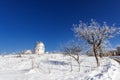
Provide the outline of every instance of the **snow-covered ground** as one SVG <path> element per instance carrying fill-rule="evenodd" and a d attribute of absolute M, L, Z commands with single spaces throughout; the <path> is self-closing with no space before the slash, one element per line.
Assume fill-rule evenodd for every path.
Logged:
<path fill-rule="evenodd" d="M 109 58 L 103 58 L 99 61 L 101 61 L 101 66 L 97 68 L 96 69 L 96 65 L 95 58 L 93 57 L 81 56 L 80 58 L 81 62 L 80 66 L 80 71 L 78 71 L 78 66 L 74 59 L 71 60 L 71 58 L 63 55 L 61 54 L 46 54 L 39 56 L 41 55 L 37 55 L 33 54 L 35 55 L 22 55 L 22 57 L 18 57 L 17 55 L 10 55 L 0 56 L 0 80 L 120 80 L 120 64 L 115 61 Z M 70 62 L 72 62 L 73 67 L 73 71 L 71 73 L 70 69 L 71 70 Z"/>

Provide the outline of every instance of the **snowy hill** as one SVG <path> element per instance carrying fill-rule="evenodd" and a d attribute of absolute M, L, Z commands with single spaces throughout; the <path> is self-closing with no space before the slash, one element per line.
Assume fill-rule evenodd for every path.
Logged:
<path fill-rule="evenodd" d="M 0 56 L 0 80 L 120 80 L 120 75 L 119 77 L 120 71 L 120 65 L 115 61 L 111 59 L 107 58 L 102 58 L 101 61 L 101 66 L 97 68 L 96 67 L 95 58 L 93 57 L 82 56 L 80 57 L 81 61 L 80 68 L 80 73 L 78 70 L 78 66 L 76 62 L 72 59 L 69 57 L 65 56 L 61 54 L 45 54 L 43 55 L 22 55 L 22 57 L 20 57 L 16 55 L 10 55 Z M 72 62 L 73 67 L 73 71 L 71 73 L 70 69 L 71 70 L 70 62 Z"/>

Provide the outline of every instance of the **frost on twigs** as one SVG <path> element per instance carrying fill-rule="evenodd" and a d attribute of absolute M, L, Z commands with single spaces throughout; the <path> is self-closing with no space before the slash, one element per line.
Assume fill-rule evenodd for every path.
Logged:
<path fill-rule="evenodd" d="M 81 46 L 77 43 L 73 41 L 69 43 L 67 44 L 69 45 L 64 46 L 64 54 L 69 56 L 75 60 L 78 64 L 79 68 L 78 67 L 79 70 L 77 71 L 80 71 L 80 65 L 82 61 L 80 59 L 80 54 L 82 50 Z M 72 62 L 71 61 L 73 60 L 70 59 L 71 72 L 73 69 L 72 70 L 73 66 L 72 68 Z"/>
<path fill-rule="evenodd" d="M 81 21 L 80 22 L 79 24 L 74 24 L 73 27 L 74 27 L 73 30 L 75 34 L 76 37 L 83 40 L 89 44 L 91 45 L 93 53 L 94 53 L 96 59 L 97 65 L 98 66 L 100 66 L 100 63 L 98 58 L 99 54 L 103 53 L 102 50 L 102 45 L 104 42 L 105 41 L 108 39 L 112 38 L 117 34 L 120 32 L 120 29 L 116 28 L 114 24 L 111 26 L 107 25 L 107 24 L 105 21 L 101 26 L 100 23 L 97 22 L 92 19 L 90 23 L 88 24 L 89 23 L 85 23 Z"/>

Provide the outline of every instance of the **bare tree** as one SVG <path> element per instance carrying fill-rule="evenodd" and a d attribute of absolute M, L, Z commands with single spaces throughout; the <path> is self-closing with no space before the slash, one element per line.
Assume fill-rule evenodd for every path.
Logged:
<path fill-rule="evenodd" d="M 64 51 L 65 55 L 69 55 L 71 57 L 78 63 L 79 67 L 79 72 L 80 70 L 80 62 L 81 64 L 80 57 L 80 53 L 82 50 L 79 44 L 78 44 L 74 42 L 70 42 L 69 45 L 68 45 L 64 47 Z M 71 67 L 71 72 L 73 70 L 72 67 L 72 63 L 70 63 Z"/>
<path fill-rule="evenodd" d="M 99 53 L 98 53 L 101 49 L 101 44 L 106 40 L 113 37 L 117 34 L 117 30 L 119 30 L 113 26 L 115 25 L 111 26 L 108 26 L 107 23 L 104 22 L 103 25 L 101 25 L 97 22 L 93 20 L 91 20 L 90 24 L 84 23 L 82 21 L 78 24 L 74 24 L 73 26 L 74 26 L 73 30 L 76 35 L 77 38 L 82 39 L 86 42 L 92 46 L 92 50 L 96 59 L 97 65 L 98 67 L 100 64 L 98 57 Z"/>

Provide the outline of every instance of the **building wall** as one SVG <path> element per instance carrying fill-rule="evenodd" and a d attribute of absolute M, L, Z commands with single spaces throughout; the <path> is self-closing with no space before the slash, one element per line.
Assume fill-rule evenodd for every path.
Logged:
<path fill-rule="evenodd" d="M 32 54 L 32 51 L 30 50 L 26 50 L 22 53 L 25 54 Z"/>

